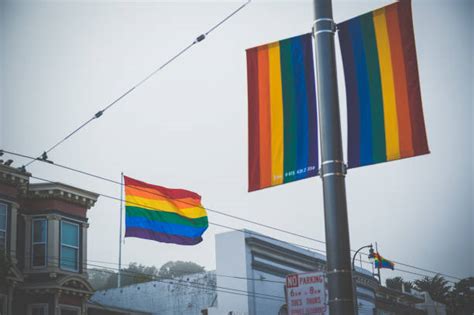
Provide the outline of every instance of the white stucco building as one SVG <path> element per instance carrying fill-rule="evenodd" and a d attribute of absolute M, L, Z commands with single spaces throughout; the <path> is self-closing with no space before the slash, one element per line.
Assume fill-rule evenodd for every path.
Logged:
<path fill-rule="evenodd" d="M 325 270 L 325 256 L 251 231 L 239 232 L 235 231 L 216 235 L 216 260 L 217 286 L 221 288 L 232 288 L 247 292 L 247 295 L 237 295 L 232 293 L 218 292 L 217 297 L 217 305 L 209 308 L 209 315 L 234 314 L 258 315 L 263 314 L 286 314 L 284 284 L 286 275 L 294 273 Z M 368 270 L 358 268 L 357 279 L 357 292 L 359 305 L 364 309 L 375 309 L 375 291 L 378 285 L 377 281 Z M 227 275 L 225 277 L 218 274 Z"/>
<path fill-rule="evenodd" d="M 201 314 L 201 310 L 205 309 L 216 302 L 216 294 L 215 289 L 216 281 L 214 272 L 207 272 L 181 277 L 178 279 L 154 281 L 132 285 L 121 288 L 112 289 L 96 292 L 90 300 L 101 305 L 125 308 L 133 306 L 133 309 L 158 315 L 165 314 L 173 314 L 192 315 Z"/>

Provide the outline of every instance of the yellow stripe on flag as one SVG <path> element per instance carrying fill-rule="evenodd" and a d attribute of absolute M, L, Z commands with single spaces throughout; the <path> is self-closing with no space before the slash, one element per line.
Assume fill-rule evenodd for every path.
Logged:
<path fill-rule="evenodd" d="M 373 17 L 377 46 L 380 68 L 380 73 L 383 96 L 386 149 L 387 160 L 392 160 L 401 158 L 400 157 L 398 122 L 395 93 L 390 46 L 386 22 L 385 9 L 380 9 L 373 12 Z"/>
<path fill-rule="evenodd" d="M 154 211 L 160 211 L 176 213 L 184 217 L 193 218 L 191 219 L 207 216 L 205 209 L 201 207 L 194 207 L 190 206 L 189 208 L 179 208 L 171 202 L 164 200 L 157 200 L 149 199 L 137 196 L 127 195 L 126 198 L 126 206 L 130 206 L 143 208 Z"/>
<path fill-rule="evenodd" d="M 283 155 L 284 145 L 283 141 L 284 137 L 283 132 L 283 111 L 282 88 L 281 78 L 280 57 L 280 47 L 278 42 L 276 43 L 269 44 L 269 69 L 270 91 L 271 138 L 271 149 L 272 171 L 272 176 L 271 181 L 272 185 L 283 184 Z"/>

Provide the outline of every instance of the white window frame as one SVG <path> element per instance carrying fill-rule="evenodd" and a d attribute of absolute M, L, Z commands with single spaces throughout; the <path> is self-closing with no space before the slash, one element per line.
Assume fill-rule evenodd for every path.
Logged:
<path fill-rule="evenodd" d="M 42 308 L 45 314 L 49 314 L 49 305 L 45 303 L 39 303 L 35 304 L 32 304 L 28 305 L 28 315 L 32 315 L 33 313 L 33 308 Z"/>
<path fill-rule="evenodd" d="M 31 230 L 31 267 L 34 269 L 39 269 L 43 268 L 47 266 L 48 256 L 48 220 L 44 217 L 37 217 L 32 219 Z M 33 224 L 37 221 L 44 221 L 46 226 L 45 231 L 45 236 L 44 241 L 38 242 L 34 240 L 34 232 L 35 224 Z M 44 264 L 42 265 L 34 265 L 34 245 L 42 245 L 40 244 L 44 244 L 45 248 L 45 253 Z"/>
<path fill-rule="evenodd" d="M 4 247 L 6 252 L 8 249 L 8 228 L 8 204 L 1 202 L 0 203 L 0 207 L 3 206 L 5 211 L 5 229 L 0 228 L 0 232 L 4 232 L 5 234 L 5 242 Z M 1 211 L 1 207 L 0 209 Z"/>
<path fill-rule="evenodd" d="M 62 311 L 64 310 L 71 311 L 76 311 L 77 315 L 80 315 L 81 313 L 81 308 L 76 306 L 64 305 L 59 305 L 60 315 L 62 315 Z"/>
<path fill-rule="evenodd" d="M 75 272 L 79 272 L 80 267 L 79 263 L 80 259 L 80 229 L 80 224 L 65 220 L 61 220 L 60 242 L 60 259 L 59 264 L 61 269 L 63 270 Z M 77 264 L 77 269 L 70 268 L 62 266 L 62 252 L 63 246 L 77 250 L 77 259 L 76 266 Z M 77 226 L 77 246 L 67 245 L 69 244 L 63 244 L 62 236 L 63 230 L 63 226 L 64 224 L 68 224 Z"/>

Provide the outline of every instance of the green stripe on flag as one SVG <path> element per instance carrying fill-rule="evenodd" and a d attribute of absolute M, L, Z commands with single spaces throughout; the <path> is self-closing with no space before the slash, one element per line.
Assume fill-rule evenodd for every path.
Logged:
<path fill-rule="evenodd" d="M 195 227 L 208 227 L 208 220 L 207 216 L 193 219 L 183 217 L 175 213 L 162 211 L 149 210 L 138 207 L 130 206 L 126 206 L 126 217 L 140 217 L 148 219 L 153 221 L 170 223 L 183 225 Z"/>
<path fill-rule="evenodd" d="M 386 161 L 385 129 L 384 124 L 384 116 L 382 90 L 381 83 L 379 63 L 378 52 L 376 43 L 376 39 L 373 21 L 373 17 L 372 12 L 361 16 L 361 25 L 363 36 L 363 40 L 368 74 L 369 78 L 372 128 L 372 145 L 373 163 L 377 163 Z"/>

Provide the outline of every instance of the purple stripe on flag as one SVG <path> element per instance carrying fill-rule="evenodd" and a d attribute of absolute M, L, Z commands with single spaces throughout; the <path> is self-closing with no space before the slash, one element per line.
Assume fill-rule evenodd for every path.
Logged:
<path fill-rule="evenodd" d="M 202 241 L 202 237 L 191 238 L 189 237 L 185 237 L 177 235 L 168 234 L 152 231 L 147 229 L 139 228 L 127 228 L 126 230 L 125 237 L 134 237 L 146 239 L 153 240 L 161 242 L 177 244 L 182 245 L 194 245 L 199 243 Z"/>

